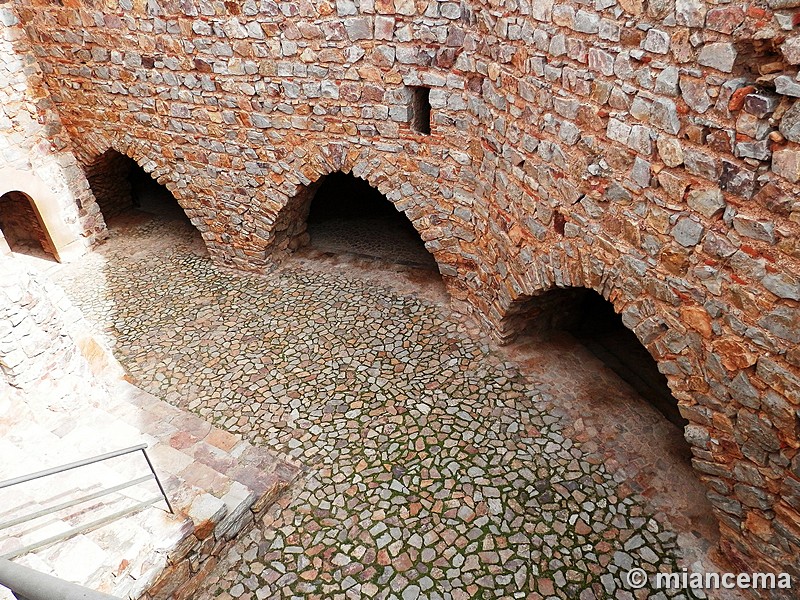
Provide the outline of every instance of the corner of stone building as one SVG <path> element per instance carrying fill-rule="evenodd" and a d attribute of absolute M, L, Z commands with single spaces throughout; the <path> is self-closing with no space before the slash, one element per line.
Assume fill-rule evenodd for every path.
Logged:
<path fill-rule="evenodd" d="M 73 260 L 107 236 L 106 226 L 84 174 L 72 150 L 72 143 L 58 113 L 58 104 L 51 95 L 27 34 L 12 3 L 0 4 L 0 120 L 0 196 L 9 192 L 20 192 L 29 197 L 52 242 L 56 257 L 63 262 Z"/>

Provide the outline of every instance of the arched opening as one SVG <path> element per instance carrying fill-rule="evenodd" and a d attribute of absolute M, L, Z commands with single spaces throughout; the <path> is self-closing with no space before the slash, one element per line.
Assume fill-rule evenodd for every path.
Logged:
<path fill-rule="evenodd" d="M 6 243 L 12 252 L 28 255 L 53 261 L 57 260 L 55 249 L 46 228 L 34 202 L 30 197 L 20 191 L 11 191 L 0 196 L 0 232 Z"/>
<path fill-rule="evenodd" d="M 86 170 L 86 176 L 106 223 L 113 223 L 116 217 L 135 211 L 157 216 L 189 221 L 182 208 L 169 190 L 163 185 L 154 180 L 145 170 L 129 157 L 112 149 L 99 156 Z"/>
<path fill-rule="evenodd" d="M 336 172 L 324 178 L 312 193 L 308 210 L 307 227 L 311 247 L 321 251 L 338 254 L 347 253 L 398 264 L 436 270 L 436 262 L 409 219 L 401 212 L 382 194 L 366 181 L 348 173 Z"/>
<path fill-rule="evenodd" d="M 530 368 L 576 435 L 600 453 L 605 464 L 617 470 L 617 475 L 626 487 L 649 499 L 657 509 L 665 514 L 677 531 L 683 533 L 682 548 L 686 556 L 701 557 L 717 544 L 719 529 L 704 487 L 692 465 L 692 450 L 684 436 L 686 421 L 678 409 L 678 403 L 656 361 L 638 338 L 625 324 L 610 302 L 592 289 L 576 287 L 555 289 L 520 301 L 507 317 L 505 327 L 520 334 L 506 351 Z"/>
<path fill-rule="evenodd" d="M 617 314 L 612 304 L 594 290 L 583 288 L 555 289 L 531 300 L 533 316 L 528 315 L 527 332 L 542 332 L 559 329 L 570 333 L 606 366 L 629 385 L 646 401 L 655 408 L 670 422 L 681 430 L 689 423 L 680 413 L 677 400 L 671 393 L 667 379 L 659 370 L 656 362 L 634 333 L 624 325 L 621 315 Z"/>

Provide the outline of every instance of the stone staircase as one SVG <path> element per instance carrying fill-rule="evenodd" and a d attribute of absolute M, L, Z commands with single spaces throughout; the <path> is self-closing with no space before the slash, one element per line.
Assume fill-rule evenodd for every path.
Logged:
<path fill-rule="evenodd" d="M 96 399 L 69 404 L 60 402 L 55 406 L 18 401 L 0 420 L 0 479 L 6 479 L 145 442 L 148 453 L 176 512 L 170 515 L 163 501 L 103 526 L 29 553 L 14 560 L 43 572 L 124 598 L 164 599 L 189 597 L 238 534 L 248 530 L 300 473 L 299 467 L 158 399 L 123 380 L 117 380 L 109 394 L 98 394 Z M 37 510 L 42 505 L 59 502 L 150 473 L 140 451 L 135 453 L 0 491 L 0 522 Z M 125 490 L 0 532 L 0 555 L 159 495 L 155 481 L 148 481 Z M 0 587 L 0 598 L 13 598 Z"/>

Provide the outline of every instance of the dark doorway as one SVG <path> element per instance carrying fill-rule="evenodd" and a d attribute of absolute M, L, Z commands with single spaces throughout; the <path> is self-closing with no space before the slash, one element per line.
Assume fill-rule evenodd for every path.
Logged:
<path fill-rule="evenodd" d="M 624 325 L 621 316 L 616 313 L 611 303 L 593 290 L 582 288 L 556 289 L 530 301 L 536 315 L 529 320 L 529 329 L 539 331 L 557 329 L 565 330 L 570 333 L 639 394 L 643 398 L 663 414 L 669 421 L 682 429 L 689 422 L 680 415 L 677 401 L 670 391 L 666 377 L 659 370 L 655 361 L 633 332 Z"/>
<path fill-rule="evenodd" d="M 25 193 L 14 191 L 0 196 L 0 230 L 12 252 L 20 253 L 55 261 L 56 255 L 46 229 L 31 199 Z"/>
<path fill-rule="evenodd" d="M 338 172 L 326 177 L 319 186 L 312 200 L 307 223 L 311 246 L 322 251 L 336 253 L 349 253 L 405 265 L 437 269 L 437 264 L 409 219 L 392 204 L 386 197 L 364 180 L 349 174 Z"/>
<path fill-rule="evenodd" d="M 169 190 L 155 180 L 131 158 L 114 150 L 108 150 L 95 161 L 86 171 L 87 178 L 104 218 L 108 221 L 132 209 L 156 215 L 188 220 L 183 210 Z"/>
<path fill-rule="evenodd" d="M 633 332 L 623 324 L 621 315 L 616 313 L 611 303 L 593 290 L 587 290 L 581 299 L 574 320 L 567 329 L 622 379 L 630 385 L 646 400 L 661 412 L 671 422 L 682 429 L 689 423 L 680 414 L 677 401 L 670 391 L 666 377 L 659 370 L 655 361 Z"/>

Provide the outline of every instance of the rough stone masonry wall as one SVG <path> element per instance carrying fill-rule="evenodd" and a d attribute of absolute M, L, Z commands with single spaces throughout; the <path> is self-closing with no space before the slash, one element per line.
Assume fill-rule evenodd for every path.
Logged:
<path fill-rule="evenodd" d="M 70 138 L 64 129 L 47 91 L 41 80 L 41 72 L 29 45 L 29 41 L 11 5 L 4 0 L 0 4 L 0 194 L 11 191 L 18 191 L 28 194 L 36 203 L 42 200 L 37 192 L 44 187 L 56 201 L 53 218 L 70 230 L 75 238 L 82 239 L 84 246 L 89 246 L 105 235 L 105 225 L 80 167 L 70 149 Z"/>
<path fill-rule="evenodd" d="M 74 402 L 74 396 L 93 397 L 100 388 L 93 380 L 89 365 L 78 347 L 78 331 L 85 327 L 80 312 L 74 308 L 60 289 L 26 269 L 20 261 L 14 257 L 0 256 L 0 369 L 0 381 L 23 397 L 42 402 L 56 410 L 61 410 L 63 402 Z"/>
<path fill-rule="evenodd" d="M 476 313 L 499 338 L 512 338 L 542 293 L 555 288 L 590 287 L 606 296 L 657 361 L 690 424 L 685 431 L 720 522 L 723 548 L 742 570 L 769 568 L 800 573 L 800 462 L 796 417 L 800 401 L 799 228 L 800 120 L 796 0 L 713 3 L 700 0 L 529 0 L 448 2 L 401 0 L 246 0 L 242 2 L 109 0 L 53 4 L 40 0 L 17 1 L 49 89 L 82 162 L 87 165 L 111 147 L 133 158 L 176 195 L 219 262 L 254 269 L 302 240 L 307 187 L 327 173 L 343 169 L 369 181 L 409 216 L 435 257 L 456 305 Z M 414 86 L 430 87 L 432 134 L 412 130 Z"/>

